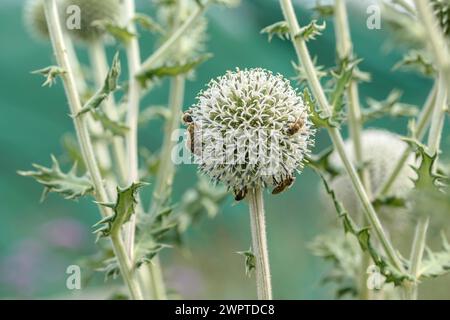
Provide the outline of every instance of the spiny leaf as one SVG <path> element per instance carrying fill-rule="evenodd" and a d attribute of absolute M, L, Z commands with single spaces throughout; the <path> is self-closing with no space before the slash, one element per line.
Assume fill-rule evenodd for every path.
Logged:
<path fill-rule="evenodd" d="M 334 6 L 332 5 L 324 5 L 319 2 L 321 1 L 316 1 L 316 5 L 312 8 L 316 15 L 323 19 L 333 17 L 334 15 Z"/>
<path fill-rule="evenodd" d="M 236 253 L 244 256 L 245 258 L 245 272 L 248 277 L 250 277 L 252 272 L 256 267 L 256 258 L 251 249 L 251 247 L 249 250 L 245 251 L 236 252 Z"/>
<path fill-rule="evenodd" d="M 442 244 L 443 250 L 438 252 L 434 252 L 429 249 L 425 250 L 427 255 L 422 262 L 419 277 L 433 278 L 447 274 L 450 272 L 450 245 L 445 235 L 446 234 L 442 234 Z"/>
<path fill-rule="evenodd" d="M 299 85 L 301 85 L 307 82 L 308 78 L 303 66 L 302 65 L 298 65 L 294 62 L 292 62 L 292 65 L 297 74 L 297 76 L 293 78 L 296 80 Z M 314 69 L 315 67 L 316 74 L 319 80 L 328 75 L 327 71 L 324 71 L 324 66 L 317 65 L 317 57 L 316 55 L 313 59 Z"/>
<path fill-rule="evenodd" d="M 306 87 L 303 92 L 303 99 L 309 111 L 309 117 L 310 119 L 317 128 L 323 128 L 336 127 L 338 124 L 332 121 L 330 116 L 325 115 L 323 111 L 322 110 L 318 110 L 315 104 L 312 99 L 308 89 Z"/>
<path fill-rule="evenodd" d="M 76 163 L 68 173 L 62 172 L 57 159 L 53 155 L 51 156 L 52 162 L 52 167 L 50 168 L 44 167 L 36 164 L 32 165 L 38 170 L 34 171 L 19 171 L 18 174 L 25 176 L 34 178 L 39 183 L 45 187 L 43 200 L 49 192 L 54 192 L 59 193 L 67 199 L 77 199 L 87 194 L 92 194 L 94 190 L 92 183 L 89 177 L 86 175 L 80 177 L 76 175 L 77 168 L 76 167 Z"/>
<path fill-rule="evenodd" d="M 103 272 L 105 273 L 105 282 L 109 279 L 115 279 L 119 277 L 121 273 L 120 270 L 118 262 L 116 257 L 112 257 L 102 262 L 103 266 L 101 267 L 96 269 L 96 271 Z"/>
<path fill-rule="evenodd" d="M 136 256 L 137 256 L 136 261 L 135 268 L 139 268 L 143 265 L 146 264 L 151 263 L 152 259 L 162 250 L 165 248 L 171 248 L 172 246 L 164 244 L 157 243 L 150 246 L 144 250 L 142 247 L 140 247 Z"/>
<path fill-rule="evenodd" d="M 103 128 L 111 132 L 113 135 L 118 136 L 125 136 L 128 131 L 129 131 L 129 127 L 123 123 L 111 119 L 107 114 L 100 110 L 96 110 L 92 112 L 92 114 L 93 118 L 97 121 L 98 121 L 102 124 Z"/>
<path fill-rule="evenodd" d="M 136 196 L 138 189 L 148 184 L 141 182 L 137 182 L 132 184 L 128 187 L 124 189 L 117 187 L 117 198 L 115 203 L 100 203 L 100 205 L 113 209 L 113 214 L 103 219 L 93 226 L 97 228 L 94 232 L 99 237 L 106 237 L 119 232 L 121 227 L 124 223 L 128 222 L 131 217 L 135 212 L 136 205 L 137 203 Z"/>
<path fill-rule="evenodd" d="M 340 174 L 340 172 L 338 171 L 330 165 L 329 160 L 329 156 L 333 153 L 334 149 L 332 147 L 326 149 L 320 153 L 316 155 L 312 155 L 308 157 L 307 156 L 307 160 L 306 165 L 317 171 L 321 172 L 326 173 L 332 177 L 334 177 Z"/>
<path fill-rule="evenodd" d="M 148 15 L 137 13 L 139 14 L 136 14 L 133 20 L 135 22 L 141 26 L 143 28 L 151 32 L 154 32 L 162 34 L 165 32 L 162 26 L 149 16 Z"/>
<path fill-rule="evenodd" d="M 401 61 L 397 62 L 392 69 L 394 70 L 409 69 L 417 70 L 421 73 L 426 76 L 433 76 L 436 72 L 436 71 L 432 63 L 420 52 L 414 50 L 409 52 L 403 57 Z"/>
<path fill-rule="evenodd" d="M 289 31 L 290 33 L 289 27 L 286 21 L 283 20 L 275 23 L 266 27 L 261 30 L 261 34 L 268 34 L 268 38 L 269 42 L 272 40 L 273 36 L 276 36 L 282 40 L 289 39 Z"/>
<path fill-rule="evenodd" d="M 331 93 L 331 97 L 330 99 L 333 110 L 333 118 L 337 119 L 341 116 L 341 112 L 344 107 L 343 98 L 345 94 L 345 91 L 354 77 L 353 76 L 357 66 L 362 60 L 360 59 L 353 59 L 345 58 L 340 61 L 336 70 L 331 73 L 333 77 L 334 87 Z"/>
<path fill-rule="evenodd" d="M 112 93 L 118 89 L 118 80 L 120 76 L 121 70 L 121 66 L 119 58 L 119 53 L 117 52 L 114 57 L 111 67 L 106 77 L 102 88 L 93 95 L 86 103 L 82 108 L 75 116 L 77 117 L 83 114 L 93 110 L 97 109 L 106 98 Z"/>
<path fill-rule="evenodd" d="M 369 107 L 363 111 L 363 122 L 377 119 L 385 116 L 398 117 L 415 117 L 418 113 L 418 108 L 415 106 L 399 102 L 403 93 L 399 90 L 393 89 L 389 94 L 387 98 L 383 101 L 378 101 L 370 98 L 366 100 Z"/>
<path fill-rule="evenodd" d="M 37 70 L 32 72 L 32 74 L 38 74 L 42 75 L 46 77 L 46 81 L 42 84 L 43 87 L 48 86 L 48 87 L 52 87 L 52 85 L 56 83 L 56 77 L 59 76 L 66 74 L 65 70 L 57 66 L 50 66 L 45 68 Z"/>
<path fill-rule="evenodd" d="M 118 41 L 124 44 L 127 44 L 132 38 L 137 36 L 137 35 L 131 32 L 125 27 L 121 26 L 114 22 L 110 20 L 98 20 L 93 23 L 93 25 L 100 28 L 104 30 L 112 36 Z"/>
<path fill-rule="evenodd" d="M 411 166 L 417 174 L 417 178 L 414 182 L 417 190 L 430 190 L 434 189 L 441 190 L 445 186 L 444 182 L 448 181 L 448 177 L 445 176 L 436 172 L 436 168 L 437 154 L 430 155 L 427 147 L 416 139 L 410 138 L 402 139 L 414 147 L 421 160 L 419 167 Z"/>
<path fill-rule="evenodd" d="M 328 275 L 323 279 L 322 283 L 333 283 L 337 285 L 336 296 L 339 298 L 349 293 L 352 296 L 357 296 L 358 292 L 359 273 L 362 255 L 357 241 L 355 238 L 348 236 L 338 230 L 334 230 L 330 233 L 324 234 L 317 237 L 308 246 L 314 255 L 320 257 L 333 263 L 333 267 Z"/>
<path fill-rule="evenodd" d="M 317 20 L 312 20 L 309 24 L 301 28 L 299 34 L 296 35 L 296 37 L 301 37 L 304 41 L 315 40 L 316 36 L 318 36 L 322 34 L 326 27 L 326 22 L 324 21 L 321 25 L 317 24 Z"/>
<path fill-rule="evenodd" d="M 137 75 L 137 78 L 140 82 L 142 86 L 145 86 L 148 80 L 152 80 L 156 78 L 161 78 L 174 76 L 188 73 L 212 57 L 212 54 L 204 54 L 194 59 L 190 60 L 185 63 L 179 63 L 168 65 L 168 64 L 146 70 Z"/>
<path fill-rule="evenodd" d="M 349 233 L 355 236 L 358 241 L 360 246 L 363 251 L 367 251 L 370 255 L 376 266 L 379 267 L 380 271 L 386 278 L 386 282 L 392 282 L 396 285 L 400 285 L 405 279 L 411 280 L 410 275 L 402 272 L 392 265 L 380 254 L 372 243 L 369 229 L 368 227 L 360 228 L 354 222 L 337 197 L 333 189 L 331 188 L 326 179 L 320 172 L 316 171 L 323 181 L 326 191 L 330 196 L 332 200 L 339 218 L 342 222 L 345 233 Z"/>

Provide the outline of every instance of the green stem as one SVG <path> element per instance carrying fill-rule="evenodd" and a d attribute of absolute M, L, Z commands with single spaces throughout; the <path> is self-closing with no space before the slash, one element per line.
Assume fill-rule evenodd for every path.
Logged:
<path fill-rule="evenodd" d="M 173 148 L 177 142 L 172 137 L 173 132 L 179 128 L 184 96 L 185 80 L 183 76 L 179 75 L 171 79 L 170 84 L 170 93 L 169 102 L 170 118 L 166 123 L 164 135 L 164 139 L 161 151 L 160 162 L 160 167 L 156 176 L 155 187 L 153 191 L 149 212 L 151 216 L 156 215 L 161 209 L 171 192 L 172 188 L 173 180 L 175 169 L 171 156 Z"/>
<path fill-rule="evenodd" d="M 370 177 L 367 170 L 364 166 L 362 143 L 362 123 L 361 108 L 359 98 L 359 93 L 357 81 L 352 80 L 346 90 L 348 102 L 348 109 L 349 113 L 348 122 L 351 141 L 352 139 L 356 165 L 359 169 L 358 174 L 370 199 L 372 194 L 370 181 Z M 335 18 L 337 50 L 340 60 L 349 59 L 353 57 L 353 47 L 348 20 L 346 5 L 344 0 L 336 0 L 335 5 Z M 360 268 L 360 299 L 368 299 L 370 293 L 366 283 L 367 275 L 366 271 L 372 261 L 368 252 L 364 252 Z M 363 225 L 366 225 L 368 221 L 363 214 L 362 221 Z"/>
<path fill-rule="evenodd" d="M 192 13 L 178 29 L 174 32 L 172 34 L 152 55 L 143 62 L 139 70 L 136 74 L 144 73 L 148 69 L 154 67 L 155 63 L 156 63 L 165 56 L 181 37 L 203 14 L 211 1 L 207 1 L 204 5 L 199 5 L 196 11 Z"/>
<path fill-rule="evenodd" d="M 418 118 L 417 123 L 414 134 L 416 138 L 420 141 L 422 140 L 430 123 L 430 119 L 434 109 L 436 100 L 437 87 L 438 82 L 436 81 L 431 90 L 426 101 Z M 392 171 L 381 187 L 380 187 L 375 199 L 384 198 L 388 193 L 393 184 L 399 175 L 407 160 L 410 156 L 413 151 L 414 147 L 409 145 L 408 145 L 403 152 L 397 161 Z"/>
<path fill-rule="evenodd" d="M 446 113 L 448 109 L 447 102 L 447 93 L 445 81 L 444 77 L 442 73 L 440 73 L 439 76 L 435 107 L 433 112 L 429 134 L 428 139 L 428 146 L 431 154 L 434 155 L 439 153 L 445 119 Z"/>
<path fill-rule="evenodd" d="M 128 287 L 130 293 L 133 300 L 143 300 L 142 294 L 139 286 L 137 282 L 135 281 L 133 273 L 132 274 L 133 267 L 128 256 L 124 243 L 120 234 L 111 235 L 111 240 L 113 244 L 113 249 L 119 263 L 121 274 L 124 280 Z"/>
<path fill-rule="evenodd" d="M 410 273 L 414 280 L 415 279 L 413 283 L 410 283 L 406 286 L 405 291 L 406 298 L 410 300 L 416 300 L 418 293 L 418 284 L 417 282 L 420 275 L 420 268 L 425 248 L 426 242 L 426 236 L 428 228 L 429 220 L 428 218 L 421 218 L 416 227 L 410 258 L 411 268 Z"/>
<path fill-rule="evenodd" d="M 357 195 L 366 213 L 366 217 L 370 223 L 388 258 L 393 265 L 399 270 L 403 272 L 404 268 L 402 263 L 386 234 L 377 215 L 360 179 L 345 150 L 343 139 L 338 129 L 334 127 L 330 127 L 328 131 L 333 144 L 341 159 L 348 174 Z M 331 109 L 317 75 L 305 41 L 299 36 L 300 32 L 300 27 L 296 18 L 292 4 L 290 0 L 280 0 L 281 5 L 285 19 L 289 26 L 292 41 L 298 57 L 304 68 L 308 79 L 308 82 L 318 102 L 324 112 L 329 115 L 331 114 Z"/>
<path fill-rule="evenodd" d="M 126 138 L 128 161 L 128 170 L 127 182 L 130 184 L 139 180 L 138 145 L 138 124 L 141 89 L 140 85 L 136 78 L 138 71 L 141 66 L 140 48 L 139 43 L 136 37 L 132 37 L 127 44 L 126 48 L 129 76 L 127 123 L 129 129 L 127 133 Z M 125 237 L 128 254 L 132 257 L 134 252 L 135 233 L 136 225 L 136 215 L 133 215 L 125 227 Z M 134 0 L 125 0 L 123 4 L 125 22 L 130 32 L 136 33 L 136 27 L 133 21 L 135 14 L 135 5 Z"/>
<path fill-rule="evenodd" d="M 104 46 L 99 40 L 89 43 L 89 54 L 94 76 L 96 86 L 100 88 L 103 86 L 104 80 L 107 75 L 109 67 Z M 125 183 L 126 171 L 126 166 L 124 157 L 125 151 L 122 138 L 118 137 L 114 137 L 112 143 L 112 150 L 118 171 L 118 180 L 121 183 Z M 119 118 L 115 101 L 113 96 L 109 96 L 103 103 L 104 110 L 111 119 L 117 121 Z"/>
<path fill-rule="evenodd" d="M 159 300 L 166 300 L 168 299 L 165 286 L 164 281 L 160 260 L 158 256 L 155 256 L 149 266 L 149 272 L 153 286 L 152 288 L 153 290 L 153 295 L 154 299 Z"/>
<path fill-rule="evenodd" d="M 247 197 L 248 197 L 249 205 L 252 240 L 252 250 L 255 257 L 255 268 L 258 300 L 272 300 L 272 292 L 270 270 L 266 234 L 265 215 L 262 189 L 260 187 L 256 187 L 249 190 Z"/>
<path fill-rule="evenodd" d="M 62 76 L 64 87 L 69 104 L 70 110 L 72 115 L 78 114 L 82 107 L 73 72 L 66 49 L 61 26 L 59 19 L 59 11 L 55 0 L 45 0 L 45 13 L 49 31 L 54 52 L 59 66 L 66 71 Z M 74 124 L 82 155 L 95 189 L 95 198 L 100 203 L 109 203 L 110 201 L 103 183 L 102 178 L 94 153 L 92 143 L 87 126 L 86 115 L 82 115 L 78 117 L 73 117 Z M 124 280 L 130 289 L 130 294 L 133 299 L 142 299 L 139 290 L 131 290 L 131 288 L 137 288 L 135 281 L 131 276 L 131 263 L 128 258 L 122 245 L 120 237 L 111 238 L 114 251 Z M 111 210 L 103 206 L 99 206 L 102 216 L 106 217 L 112 214 Z"/>

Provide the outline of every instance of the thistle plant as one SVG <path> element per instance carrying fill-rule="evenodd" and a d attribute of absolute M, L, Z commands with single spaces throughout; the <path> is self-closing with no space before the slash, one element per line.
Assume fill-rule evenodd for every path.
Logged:
<path fill-rule="evenodd" d="M 128 289 L 130 299 L 152 298 L 159 299 L 167 298 L 160 264 L 157 256 L 160 250 L 168 246 L 160 242 L 169 233 L 179 233 L 184 231 L 192 221 L 191 216 L 196 216 L 205 211 L 212 215 L 216 209 L 207 204 L 212 201 L 219 203 L 223 198 L 220 191 L 209 190 L 199 193 L 198 188 L 186 191 L 203 205 L 193 206 L 188 198 L 175 208 L 170 202 L 170 187 L 175 167 L 161 167 L 158 175 L 150 212 L 144 212 L 139 191 L 147 184 L 141 181 L 138 148 L 138 123 L 141 99 L 155 81 L 173 77 L 172 83 L 174 87 L 169 98 L 169 113 L 167 142 L 179 123 L 183 97 L 184 76 L 205 60 L 194 55 L 187 61 L 179 61 L 174 65 L 173 55 L 186 33 L 200 19 L 212 1 L 183 1 L 191 10 L 180 20 L 162 22 L 164 27 L 150 16 L 135 13 L 134 0 L 117 1 L 71 0 L 57 2 L 53 0 L 34 0 L 27 3 L 25 16 L 43 35 L 47 29 L 57 64 L 37 71 L 47 78 L 45 84 L 51 86 L 59 76 L 62 80 L 67 97 L 79 147 L 81 163 L 66 173 L 61 167 L 57 158 L 52 156 L 53 164 L 51 168 L 35 165 L 35 171 L 21 171 L 20 174 L 34 178 L 45 187 L 46 192 L 58 192 L 68 199 L 76 199 L 89 195 L 93 196 L 103 218 L 94 226 L 98 241 L 109 238 L 113 256 L 101 262 L 107 275 L 121 275 Z M 125 116 L 117 104 L 118 90 L 125 87 L 122 83 L 120 52 L 116 53 L 111 63 L 107 59 L 105 43 L 106 38 L 113 39 L 124 48 L 128 66 L 129 78 L 121 104 L 125 105 Z M 136 23 L 144 30 L 160 34 L 160 44 L 155 51 L 146 61 L 142 62 Z M 88 51 L 94 83 L 93 88 L 85 77 L 75 49 L 77 45 Z M 165 9 L 172 17 L 178 17 L 178 3 L 164 3 Z M 160 164 L 170 162 L 170 144 L 164 143 Z M 69 13 L 72 24 L 66 23 Z M 160 190 L 165 194 L 160 198 Z"/>
<path fill-rule="evenodd" d="M 188 127 L 188 148 L 192 151 L 202 173 L 210 177 L 214 183 L 222 183 L 233 191 L 236 202 L 247 198 L 249 203 L 252 237 L 252 249 L 255 262 L 256 279 L 259 299 L 272 299 L 269 261 L 265 228 L 263 189 L 267 187 L 273 187 L 272 194 L 278 194 L 293 184 L 296 172 L 300 170 L 313 142 L 314 131 L 308 118 L 306 106 L 300 94 L 292 88 L 288 80 L 263 69 L 237 70 L 211 81 L 205 90 L 200 93 L 197 98 L 198 102 L 185 113 L 184 119 Z"/>
<path fill-rule="evenodd" d="M 109 277 L 121 276 L 130 299 L 168 299 L 172 297 L 165 283 L 166 269 L 159 253 L 175 246 L 183 246 L 183 235 L 200 215 L 215 216 L 229 192 L 236 202 L 247 201 L 249 210 L 252 242 L 250 250 L 244 252 L 247 272 L 255 270 L 258 299 L 273 299 L 266 231 L 264 197 L 266 192 L 276 196 L 290 188 L 305 166 L 314 170 L 323 182 L 327 196 L 341 228 L 317 237 L 312 246 L 314 254 L 333 261 L 334 267 L 329 278 L 336 282 L 340 293 L 351 293 L 361 299 L 396 297 L 417 299 L 420 282 L 449 273 L 450 247 L 444 235 L 440 252 L 427 248 L 427 233 L 433 214 L 423 198 L 428 197 L 445 211 L 448 207 L 449 179 L 441 146 L 450 89 L 449 4 L 447 0 L 382 3 L 387 21 L 409 50 L 392 71 L 413 68 L 434 82 L 422 107 L 405 103 L 399 90 L 395 89 L 384 100 L 360 99 L 359 85 L 371 79 L 354 50 L 345 0 L 336 0 L 333 5 L 317 6 L 314 12 L 333 18 L 336 42 L 336 65 L 328 68 L 320 66 L 321 57 L 311 58 L 309 44 L 321 36 L 328 25 L 323 21 L 298 22 L 292 0 L 279 0 L 283 20 L 261 29 L 263 33 L 291 42 L 298 61 L 292 62 L 296 85 L 285 76 L 262 68 L 235 69 L 211 80 L 197 96 L 196 102 L 184 112 L 186 84 L 195 80 L 196 68 L 213 57 L 208 52 L 208 32 L 207 9 L 213 5 L 234 6 L 235 0 L 195 0 L 155 1 L 151 15 L 136 12 L 135 0 L 28 0 L 24 15 L 27 25 L 42 38 L 50 41 L 55 62 L 32 73 L 45 76 L 44 87 L 61 81 L 64 86 L 77 143 L 70 153 L 73 164 L 68 171 L 54 155 L 50 167 L 35 164 L 33 171 L 19 171 L 21 175 L 33 178 L 44 187 L 44 194 L 57 193 L 69 200 L 92 197 L 102 217 L 93 227 L 101 252 L 95 263 Z M 174 136 L 183 122 L 185 126 L 184 147 L 202 175 L 175 203 L 172 195 L 177 167 L 174 155 L 180 148 Z M 153 125 L 150 120 L 159 115 L 164 120 L 164 133 L 159 150 L 143 150 L 138 128 Z M 167 106 L 142 108 L 142 99 L 167 80 L 169 84 Z M 408 125 L 403 135 L 383 129 L 370 129 L 372 120 L 406 118 Z M 395 240 L 398 234 L 405 238 L 404 228 L 413 226 L 415 236 L 407 239 L 410 249 L 408 258 Z M 327 131 L 332 146 L 314 151 L 315 136 L 318 130 Z M 144 59 L 140 33 L 152 32 L 154 51 Z M 376 270 L 383 281 L 375 294 L 368 287 L 368 270 Z M 87 52 L 89 68 L 77 57 L 82 50 Z M 344 139 L 344 127 L 349 135 Z"/>

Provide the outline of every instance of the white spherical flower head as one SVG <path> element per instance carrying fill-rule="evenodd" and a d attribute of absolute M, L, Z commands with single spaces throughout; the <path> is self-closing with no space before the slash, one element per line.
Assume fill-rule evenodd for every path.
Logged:
<path fill-rule="evenodd" d="M 299 172 L 313 142 L 314 131 L 308 118 L 307 109 L 300 95 L 291 86 L 289 81 L 279 74 L 275 75 L 266 70 L 258 68 L 228 72 L 223 76 L 211 81 L 205 90 L 198 95 L 196 104 L 185 114 L 184 119 L 188 126 L 188 143 L 201 172 L 211 177 L 214 182 L 220 182 L 234 190 L 237 200 L 244 198 L 248 188 L 274 186 L 273 194 L 281 192 L 292 184 L 295 178 L 295 173 Z"/>
<path fill-rule="evenodd" d="M 401 140 L 399 136 L 385 130 L 369 129 L 363 131 L 361 136 L 363 160 L 367 170 L 370 182 L 372 194 L 377 194 L 393 171 L 395 166 L 407 147 L 407 143 Z M 347 211 L 351 214 L 357 214 L 363 210 L 359 200 L 355 194 L 350 180 L 348 176 L 345 172 L 344 166 L 336 151 L 331 154 L 329 159 L 330 165 L 342 173 L 331 181 L 331 186 Z M 413 189 L 414 185 L 413 181 L 417 176 L 412 167 L 415 165 L 415 158 L 412 153 L 408 158 L 386 196 L 391 197 L 406 198 L 409 192 Z M 388 223 L 388 228 L 390 231 L 403 229 L 408 219 L 408 207 L 404 208 L 381 207 L 378 212 L 381 216 L 384 222 Z M 352 162 L 356 165 L 353 143 L 350 139 L 345 142 L 345 149 Z M 333 206 L 330 202 L 325 201 L 328 208 L 334 211 Z M 329 196 L 322 193 L 329 200 Z"/>

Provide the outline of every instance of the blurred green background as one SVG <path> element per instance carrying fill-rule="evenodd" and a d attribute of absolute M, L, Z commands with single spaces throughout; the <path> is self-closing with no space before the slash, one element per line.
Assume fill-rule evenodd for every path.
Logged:
<path fill-rule="evenodd" d="M 22 15 L 22 0 L 1 0 L 0 8 L 0 150 L 0 298 L 52 298 L 85 296 L 94 288 L 103 284 L 103 275 L 99 273 L 93 282 L 79 292 L 69 292 L 65 287 L 67 265 L 79 263 L 80 259 L 96 250 L 91 227 L 99 218 L 96 206 L 88 199 L 77 202 L 66 201 L 53 194 L 43 203 L 39 203 L 42 189 L 35 181 L 16 175 L 17 170 L 30 168 L 31 163 L 50 165 L 50 154 L 62 155 L 61 137 L 73 128 L 60 81 L 52 88 L 41 88 L 42 79 L 29 72 L 53 64 L 49 44 L 30 37 L 23 26 Z M 170 287 L 186 298 L 223 299 L 255 298 L 254 280 L 246 277 L 243 258 L 234 252 L 249 249 L 250 243 L 248 214 L 245 203 L 234 204 L 230 197 L 215 219 L 204 219 L 189 230 L 187 237 L 189 253 L 171 249 L 164 251 L 162 257 L 165 275 Z M 317 196 L 320 180 L 307 168 L 293 188 L 278 197 L 266 195 L 268 235 L 274 291 L 274 297 L 281 299 L 333 299 L 334 289 L 331 285 L 322 286 L 321 281 L 330 265 L 310 254 L 306 245 L 326 227 L 328 219 L 323 212 Z M 213 8 L 207 13 L 210 23 L 208 47 L 215 57 L 200 67 L 194 80 L 187 83 L 185 102 L 186 107 L 193 103 L 196 94 L 208 80 L 236 67 L 263 67 L 290 77 L 294 76 L 291 60 L 296 60 L 290 42 L 275 39 L 269 44 L 266 36 L 259 33 L 262 28 L 281 19 L 281 13 L 276 0 L 244 0 L 242 5 L 235 9 Z M 391 72 L 391 68 L 401 57 L 402 49 L 392 49 L 394 45 L 384 24 L 381 30 L 367 30 L 364 1 L 354 1 L 359 5 L 350 7 L 351 28 L 357 55 L 364 58 L 361 68 L 373 74 L 373 82 L 361 85 L 361 98 L 364 103 L 367 96 L 383 100 L 394 87 L 404 91 L 404 102 L 422 105 L 432 82 L 414 73 Z M 325 34 L 311 43 L 312 53 L 318 56 L 320 65 L 331 66 L 335 62 L 334 35 L 331 20 Z M 177 168 L 174 201 L 178 199 L 184 190 L 196 183 L 196 169 L 192 164 Z M 140 131 L 140 144 L 151 150 L 158 151 L 162 134 L 161 123 L 154 123 Z M 167 102 L 167 83 L 163 83 L 146 98 L 142 106 Z M 406 134 L 406 122 L 402 120 L 384 120 L 372 124 Z M 153 38 L 142 36 L 142 56 L 148 56 L 154 47 Z M 319 151 L 330 144 L 325 132 L 320 132 L 317 137 L 315 151 Z M 308 21 L 312 14 L 310 10 L 298 5 L 301 1 L 295 1 L 300 21 Z M 137 1 L 140 10 L 151 15 L 150 1 Z M 448 293 L 436 287 L 428 297 L 448 297 Z M 82 62 L 87 58 L 82 47 L 79 51 Z M 151 187 L 143 192 L 143 197 L 149 199 Z M 448 131 L 444 139 L 448 146 Z"/>

